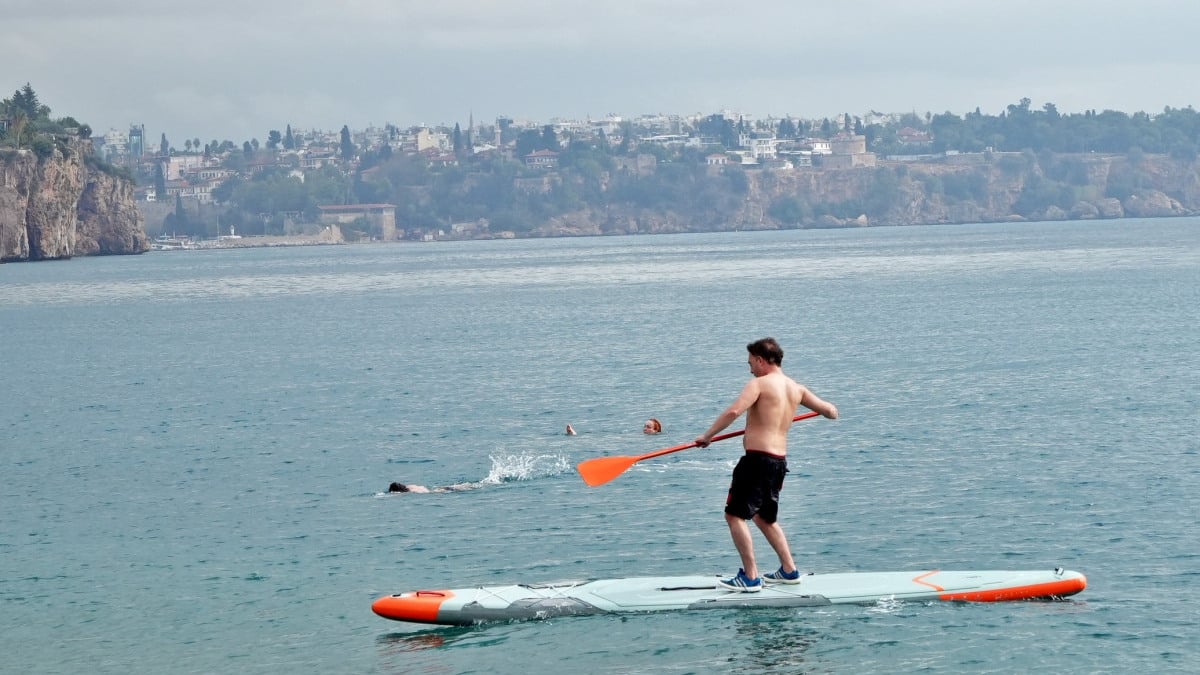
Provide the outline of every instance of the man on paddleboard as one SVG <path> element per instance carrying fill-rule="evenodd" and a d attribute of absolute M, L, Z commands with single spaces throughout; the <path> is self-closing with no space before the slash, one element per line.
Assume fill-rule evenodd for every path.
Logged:
<path fill-rule="evenodd" d="M 748 365 L 753 376 L 736 399 L 694 443 L 700 448 L 707 447 L 714 436 L 746 412 L 746 422 L 743 443 L 745 453 L 734 469 L 724 514 L 743 566 L 734 577 L 717 581 L 720 586 L 734 591 L 757 592 L 767 583 L 799 583 L 802 576 L 795 565 L 783 530 L 777 522 L 779 495 L 787 469 L 787 435 L 798 407 L 803 406 L 830 419 L 838 418 L 837 406 L 824 400 L 783 373 L 781 367 L 783 351 L 775 339 L 767 337 L 748 344 Z M 746 520 L 753 520 L 777 554 L 781 564 L 777 571 L 760 577 L 755 558 L 751 533 Z"/>

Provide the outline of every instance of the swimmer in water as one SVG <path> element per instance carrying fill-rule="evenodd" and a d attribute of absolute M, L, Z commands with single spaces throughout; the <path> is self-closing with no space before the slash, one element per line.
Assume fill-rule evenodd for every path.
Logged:
<path fill-rule="evenodd" d="M 397 482 L 392 482 L 389 486 L 388 493 L 404 493 L 408 492 L 417 493 L 428 493 L 432 491 L 424 486 L 412 484 L 405 484 Z"/>
<path fill-rule="evenodd" d="M 425 486 L 412 484 L 405 484 L 397 482 L 392 482 L 389 486 L 388 493 L 440 493 L 462 491 L 478 488 L 482 485 L 478 483 L 461 483 L 448 486 L 429 488 Z"/>

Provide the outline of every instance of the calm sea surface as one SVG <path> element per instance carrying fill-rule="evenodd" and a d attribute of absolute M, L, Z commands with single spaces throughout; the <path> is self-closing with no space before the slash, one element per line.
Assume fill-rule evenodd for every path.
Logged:
<path fill-rule="evenodd" d="M 182 252 L 0 266 L 0 669 L 12 673 L 529 673 L 1198 672 L 1200 666 L 1200 219 L 1170 219 Z M 639 464 L 611 484 L 588 489 L 573 466 L 604 454 L 638 454 L 690 441 L 734 398 L 747 377 L 744 344 L 769 334 L 786 348 L 785 370 L 840 407 L 842 419 L 798 422 L 781 517 L 801 567 L 822 572 L 946 569 L 1076 569 L 1088 575 L 1090 588 L 1068 602 L 992 604 L 886 602 L 868 606 L 587 617 L 435 630 L 377 618 L 369 605 L 381 595 L 413 589 L 622 576 L 734 572 L 739 565 L 720 512 L 738 440 Z M 381 495 L 393 479 L 432 486 L 473 481 L 479 489 L 447 494 Z M 665 423 L 660 437 L 639 433 L 650 415 Z M 764 568 L 775 560 L 756 533 Z"/>

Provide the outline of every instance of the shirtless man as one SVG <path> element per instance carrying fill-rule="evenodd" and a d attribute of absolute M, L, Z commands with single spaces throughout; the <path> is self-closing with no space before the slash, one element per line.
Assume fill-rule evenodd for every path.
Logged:
<path fill-rule="evenodd" d="M 764 575 L 767 583 L 799 583 L 802 575 L 797 569 L 783 531 L 777 522 L 779 495 L 787 469 L 787 435 L 795 412 L 801 405 L 830 419 L 838 418 L 838 409 L 783 373 L 781 367 L 783 351 L 774 338 L 764 338 L 747 345 L 749 368 L 754 377 L 747 383 L 738 397 L 694 443 L 700 448 L 707 447 L 715 435 L 727 427 L 743 414 L 747 414 L 743 443 L 745 454 L 735 467 L 725 509 L 725 516 L 733 541 L 742 561 L 742 567 L 735 576 L 718 582 L 721 587 L 742 592 L 755 592 L 762 589 L 764 580 L 759 574 L 754 554 L 750 528 L 746 521 L 752 519 L 779 557 L 781 565 L 777 571 Z"/>

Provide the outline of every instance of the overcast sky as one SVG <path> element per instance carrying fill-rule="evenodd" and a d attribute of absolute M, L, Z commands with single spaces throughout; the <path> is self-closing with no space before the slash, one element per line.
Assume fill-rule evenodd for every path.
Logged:
<path fill-rule="evenodd" d="M 70 115 L 101 133 L 140 122 L 153 144 L 163 132 L 176 148 L 187 138 L 264 142 L 270 129 L 398 126 L 489 121 L 500 115 L 522 120 L 738 111 L 754 117 L 790 115 L 811 118 L 870 112 L 998 113 L 1027 96 L 1037 109 L 1049 101 L 1065 113 L 1090 109 L 1155 112 L 1200 104 L 1200 54 L 1194 33 L 1200 25 L 1200 3 L 1193 0 L 904 0 L 766 0 L 743 2 L 724 0 L 337 0 L 0 0 L 0 98 L 29 82 L 56 117 Z"/>

